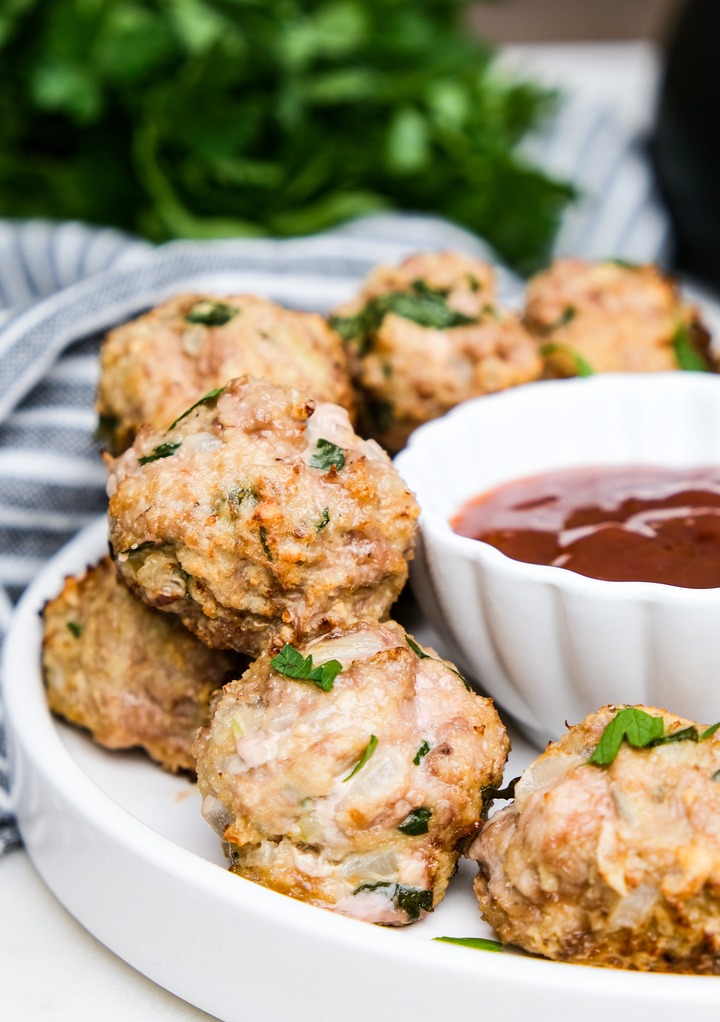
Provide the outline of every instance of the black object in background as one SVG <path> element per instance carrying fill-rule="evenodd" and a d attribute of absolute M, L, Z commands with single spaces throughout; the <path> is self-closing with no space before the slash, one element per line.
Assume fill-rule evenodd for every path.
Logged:
<path fill-rule="evenodd" d="M 673 223 L 675 238 L 674 268 L 705 282 L 720 291 L 720 0 L 691 0 L 682 9 L 667 46 L 658 108 L 651 149 L 661 189 Z"/>

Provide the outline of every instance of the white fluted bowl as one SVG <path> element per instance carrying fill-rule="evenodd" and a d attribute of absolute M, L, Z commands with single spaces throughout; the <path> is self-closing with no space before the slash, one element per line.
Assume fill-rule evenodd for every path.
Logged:
<path fill-rule="evenodd" d="M 505 482 L 559 468 L 596 465 L 706 466 L 720 463 L 720 377 L 704 373 L 678 372 L 646 375 L 608 374 L 582 379 L 535 383 L 470 401 L 416 431 L 395 463 L 421 505 L 420 536 L 410 580 L 423 610 L 443 640 L 443 653 L 456 661 L 539 746 L 562 735 L 566 721 L 575 722 L 605 703 L 624 702 L 661 706 L 702 723 L 720 720 L 720 589 L 690 589 L 655 583 L 598 581 L 564 569 L 515 561 L 488 544 L 454 534 L 448 521 L 466 501 Z"/>

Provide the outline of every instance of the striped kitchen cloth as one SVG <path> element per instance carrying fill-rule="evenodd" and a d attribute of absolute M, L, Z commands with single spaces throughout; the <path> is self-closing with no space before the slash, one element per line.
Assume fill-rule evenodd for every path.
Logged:
<path fill-rule="evenodd" d="M 372 265 L 397 262 L 414 249 L 455 248 L 490 256 L 478 239 L 449 223 L 428 217 L 388 214 L 365 218 L 318 237 L 285 241 L 175 242 L 158 249 L 116 232 L 72 223 L 0 222 L 0 325 L 0 391 L 0 647 L 17 597 L 53 554 L 105 507 L 105 474 L 94 438 L 95 418 L 93 407 L 103 298 L 123 275 L 141 291 L 146 278 L 162 282 L 165 268 L 181 265 L 195 272 L 204 265 L 228 266 L 257 284 L 254 289 L 286 304 L 322 310 L 353 293 Z M 553 172 L 572 177 L 581 190 L 581 200 L 568 212 L 558 238 L 557 253 L 594 257 L 613 255 L 635 260 L 660 260 L 667 249 L 668 223 L 654 196 L 651 177 L 638 144 L 607 113 L 570 102 L 562 109 L 552 129 L 535 142 L 533 156 Z M 0 853 L 20 845 L 8 798 L 10 769 L 0 700 Z M 500 271 L 500 297 L 507 305 L 519 302 L 523 284 L 506 271 Z M 94 275 L 80 332 L 74 319 L 84 285 L 77 282 Z M 113 307 L 119 320 L 139 310 L 137 294 L 129 293 Z"/>

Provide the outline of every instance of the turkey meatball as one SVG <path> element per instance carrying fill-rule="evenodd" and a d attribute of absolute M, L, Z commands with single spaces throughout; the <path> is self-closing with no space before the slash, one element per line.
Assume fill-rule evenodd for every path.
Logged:
<path fill-rule="evenodd" d="M 129 586 L 150 605 L 179 614 L 185 625 L 209 645 L 257 655 L 276 637 L 292 642 L 361 617 L 383 618 L 405 582 L 417 527 L 418 506 L 385 453 L 374 442 L 361 440 L 353 431 L 346 411 L 335 404 L 315 403 L 299 392 L 264 381 L 241 379 L 208 396 L 162 435 L 144 426 L 131 449 L 110 466 L 110 540 L 119 569 Z"/>
<path fill-rule="evenodd" d="M 709 349 L 710 338 L 695 308 L 683 301 L 673 280 L 665 276 L 653 265 L 631 265 L 610 261 L 592 263 L 577 259 L 561 259 L 531 280 L 528 285 L 524 321 L 529 330 L 538 337 L 545 360 L 545 375 L 559 377 L 611 371 L 634 372 L 711 368 Z"/>
<path fill-rule="evenodd" d="M 548 749 L 530 766 L 516 786 L 514 803 L 495 814 L 471 846 L 470 855 L 480 864 L 475 889 L 483 915 L 505 940 L 553 959 L 648 971 L 720 974 L 720 733 L 652 707 L 608 706 L 591 715 Z"/>
<path fill-rule="evenodd" d="M 360 297 L 338 309 L 329 321 L 347 342 L 353 376 L 361 394 L 363 429 L 393 453 L 401 448 L 415 427 L 437 417 L 464 400 L 538 378 L 543 365 L 536 344 L 516 317 L 500 311 L 494 306 L 494 280 L 491 268 L 484 262 L 458 253 L 443 252 L 415 255 L 396 268 L 380 267 L 369 276 Z"/>
<path fill-rule="evenodd" d="M 208 722 L 210 693 L 241 672 L 241 659 L 234 654 L 210 650 L 184 629 L 179 620 L 152 610 L 133 597 L 117 577 L 113 564 L 107 557 L 79 578 L 68 578 L 61 593 L 44 607 L 43 673 L 51 711 L 90 731 L 95 741 L 110 749 L 144 748 L 150 756 L 171 771 L 195 768 L 191 748 L 198 728 Z"/>
<path fill-rule="evenodd" d="M 187 294 L 173 298 L 144 315 L 109 332 L 100 354 L 101 374 L 97 402 L 103 432 L 115 454 L 130 446 L 139 427 L 145 422 L 162 431 L 193 402 L 212 389 L 224 386 L 231 379 L 247 374 L 304 390 L 317 399 L 352 408 L 352 392 L 345 353 L 341 342 L 319 314 L 287 310 L 265 298 L 248 295 L 236 295 L 221 299 L 207 295 Z"/>
<path fill-rule="evenodd" d="M 240 680 L 229 684 L 217 701 L 210 725 L 199 734 L 195 747 L 204 815 L 227 843 L 233 872 L 297 899 L 370 922 L 401 926 L 427 914 L 442 898 L 456 866 L 461 842 L 478 827 L 482 812 L 483 788 L 499 783 L 510 743 L 490 700 L 468 690 L 455 669 L 429 649 L 421 649 L 396 622 L 355 624 L 297 648 L 286 646 L 279 653 L 263 655 Z"/>

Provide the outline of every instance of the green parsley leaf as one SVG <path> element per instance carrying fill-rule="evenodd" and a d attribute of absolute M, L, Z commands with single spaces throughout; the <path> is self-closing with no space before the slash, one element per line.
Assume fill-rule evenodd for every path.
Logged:
<path fill-rule="evenodd" d="M 321 518 L 318 522 L 315 527 L 318 532 L 327 526 L 330 521 L 329 507 L 324 507 Z"/>
<path fill-rule="evenodd" d="M 194 305 L 186 314 L 185 319 L 192 324 L 199 324 L 212 327 L 225 325 L 237 315 L 240 310 L 236 307 L 220 301 L 202 300 Z"/>
<path fill-rule="evenodd" d="M 642 710 L 632 707 L 627 707 L 620 710 L 605 728 L 598 744 L 588 762 L 600 766 L 609 765 L 615 760 L 624 739 L 634 748 L 644 748 L 664 735 L 664 721 L 662 717 L 654 717 Z"/>
<path fill-rule="evenodd" d="M 422 760 L 429 752 L 431 748 L 427 741 L 424 740 L 418 750 L 413 760 L 413 765 L 419 766 Z"/>
<path fill-rule="evenodd" d="M 175 420 L 172 423 L 168 428 L 167 432 L 171 431 L 177 424 L 188 416 L 198 407 L 213 404 L 223 392 L 225 388 L 221 387 L 210 391 L 192 405 Z"/>
<path fill-rule="evenodd" d="M 76 638 L 80 638 L 82 634 L 84 629 L 83 625 L 73 620 L 67 620 L 66 625 L 71 634 Z"/>
<path fill-rule="evenodd" d="M 391 313 L 426 327 L 443 330 L 476 323 L 478 317 L 471 317 L 452 308 L 447 302 L 448 290 L 433 288 L 421 279 L 412 282 L 410 291 L 385 292 L 370 300 L 360 312 L 351 317 L 330 316 L 330 324 L 346 342 L 359 341 L 361 358 L 372 346 L 372 338 L 377 332 L 386 316 Z"/>
<path fill-rule="evenodd" d="M 444 936 L 431 938 L 439 942 L 443 942 L 491 952 L 503 952 L 503 946 L 501 942 L 484 938 L 459 938 Z"/>
<path fill-rule="evenodd" d="M 468 691 L 473 691 L 472 687 L 466 678 L 455 668 L 448 665 L 445 661 L 424 652 L 421 648 L 409 635 L 405 634 L 405 640 L 410 649 L 417 655 L 419 659 L 428 659 L 436 662 L 445 664 L 463 683 Z"/>
<path fill-rule="evenodd" d="M 433 894 L 431 890 L 412 888 L 384 881 L 362 884 L 353 891 L 354 896 L 365 890 L 375 890 L 383 888 L 392 888 L 391 897 L 397 909 L 404 912 L 412 922 L 417 920 L 422 912 L 431 912 L 433 905 Z"/>
<path fill-rule="evenodd" d="M 704 741 L 710 739 L 720 728 L 720 721 L 708 727 L 704 732 L 702 732 L 699 737 L 699 741 Z"/>
<path fill-rule="evenodd" d="M 428 833 L 429 827 L 429 823 L 432 817 L 432 810 L 426 807 L 418 807 L 411 811 L 397 828 L 401 833 L 411 836 L 416 836 Z"/>
<path fill-rule="evenodd" d="M 315 450 L 309 462 L 310 467 L 317 468 L 327 472 L 334 466 L 339 472 L 345 465 L 345 455 L 343 449 L 330 441 L 321 438 L 316 441 Z"/>
<path fill-rule="evenodd" d="M 710 370 L 710 366 L 706 358 L 693 346 L 691 331 L 686 324 L 678 324 L 671 341 L 677 364 L 681 370 L 706 372 Z"/>
<path fill-rule="evenodd" d="M 259 537 L 262 548 L 269 562 L 275 560 L 267 540 L 267 534 L 265 526 L 260 525 L 259 530 Z"/>
<path fill-rule="evenodd" d="M 428 654 L 422 650 L 420 646 L 407 634 L 405 634 L 405 640 L 410 649 L 421 659 L 433 659 L 430 654 Z"/>
<path fill-rule="evenodd" d="M 334 659 L 328 661 L 317 667 L 313 665 L 313 660 L 311 654 L 305 657 L 291 645 L 286 643 L 281 650 L 270 662 L 273 667 L 278 673 L 297 680 L 309 680 L 325 691 L 330 691 L 338 674 L 342 671 L 342 664 Z"/>
<path fill-rule="evenodd" d="M 566 345 L 554 342 L 550 342 L 541 346 L 540 353 L 545 357 L 555 354 L 560 354 L 564 355 L 571 360 L 574 366 L 577 376 L 582 377 L 586 377 L 594 375 L 594 370 L 587 360 L 574 349 Z"/>
<path fill-rule="evenodd" d="M 343 779 L 343 783 L 345 783 L 353 778 L 362 768 L 368 761 L 374 752 L 378 744 L 378 740 L 375 735 L 371 735 L 370 739 L 360 759 L 349 774 Z"/>
<path fill-rule="evenodd" d="M 550 329 L 555 330 L 564 327 L 574 320 L 578 313 L 577 307 L 572 306 L 567 306 L 560 315 L 555 322 L 551 324 Z"/>
<path fill-rule="evenodd" d="M 174 454 L 181 445 L 182 441 L 173 442 L 169 441 L 156 446 L 149 455 L 138 458 L 138 465 L 143 466 L 157 460 L 166 458 Z"/>

